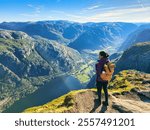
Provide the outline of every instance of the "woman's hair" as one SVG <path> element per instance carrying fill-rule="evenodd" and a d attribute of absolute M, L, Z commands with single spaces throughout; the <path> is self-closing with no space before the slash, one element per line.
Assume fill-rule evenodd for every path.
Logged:
<path fill-rule="evenodd" d="M 104 51 L 100 51 L 99 54 L 100 55 L 104 57 L 104 58 L 108 58 L 110 56 Z"/>

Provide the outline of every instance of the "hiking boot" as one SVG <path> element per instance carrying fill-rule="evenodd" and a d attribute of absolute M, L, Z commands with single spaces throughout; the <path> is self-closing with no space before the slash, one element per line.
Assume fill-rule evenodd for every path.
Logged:
<path fill-rule="evenodd" d="M 103 105 L 108 106 L 109 105 L 108 102 L 104 101 L 103 100 Z"/>

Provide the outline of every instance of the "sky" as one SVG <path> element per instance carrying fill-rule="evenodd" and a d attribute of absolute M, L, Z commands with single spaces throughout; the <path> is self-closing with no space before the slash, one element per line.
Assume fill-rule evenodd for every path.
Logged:
<path fill-rule="evenodd" d="M 87 22 L 150 22 L 150 0 L 0 0 L 0 22 L 16 22 L 33 21 L 54 20 L 65 20 L 84 23 Z"/>

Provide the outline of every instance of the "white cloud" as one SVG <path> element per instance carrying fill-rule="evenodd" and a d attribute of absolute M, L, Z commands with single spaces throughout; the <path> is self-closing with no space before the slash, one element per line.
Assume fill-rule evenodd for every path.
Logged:
<path fill-rule="evenodd" d="M 35 7 L 35 11 L 36 13 L 40 13 L 41 12 L 41 8 L 39 7 Z"/>
<path fill-rule="evenodd" d="M 98 8 L 102 6 L 103 5 L 98 4 L 100 5 L 96 5 L 86 8 L 89 10 L 97 9 Z"/>
<path fill-rule="evenodd" d="M 81 10 L 80 14 L 86 14 L 86 13 L 90 14 L 91 13 L 92 14 L 100 12 L 104 12 L 113 10 L 126 9 L 140 8 L 141 6 L 141 4 L 139 8 L 139 3 L 137 4 L 125 6 L 113 7 L 105 7 L 99 6 L 99 8 L 95 8 L 95 9 L 88 10 L 88 8 L 85 8 Z M 148 4 L 147 6 L 149 6 Z M 144 6 L 144 5 L 143 4 L 143 6 Z M 101 7 L 101 8 L 100 9 L 100 7 Z"/>
<path fill-rule="evenodd" d="M 31 8 L 32 8 L 35 13 L 40 13 L 42 8 L 44 7 L 40 5 L 36 6 L 35 6 L 31 4 L 26 5 Z"/>
<path fill-rule="evenodd" d="M 29 7 L 33 7 L 33 5 L 31 4 L 26 5 Z"/>
<path fill-rule="evenodd" d="M 134 8 L 118 9 L 110 11 L 102 12 L 103 13 L 98 13 L 92 16 L 90 16 L 87 18 L 89 22 L 90 21 L 96 21 L 94 22 L 103 21 L 135 21 L 133 22 L 143 21 L 147 22 L 149 21 L 148 12 L 150 12 L 150 7 L 147 7 L 143 8 Z"/>
<path fill-rule="evenodd" d="M 36 6 L 31 4 L 27 4 L 28 7 L 32 9 L 32 12 L 28 13 L 21 13 L 20 15 L 27 17 L 33 18 L 36 17 L 40 17 L 41 9 L 42 11 L 43 6 L 41 5 Z"/>
<path fill-rule="evenodd" d="M 79 22 L 81 18 L 82 19 L 83 16 L 74 14 L 72 13 L 65 12 L 60 10 L 51 10 L 48 12 L 47 13 L 51 14 L 54 19 L 57 20 L 66 20 L 78 22 L 77 21 Z"/>
<path fill-rule="evenodd" d="M 62 20 L 66 20 L 78 22 L 83 22 L 81 23 L 88 22 L 113 22 L 117 21 L 132 22 L 150 22 L 149 11 L 150 13 L 150 6 L 146 6 L 141 8 L 142 7 L 138 5 L 140 4 L 130 5 L 127 7 L 124 6 L 120 7 L 108 7 L 104 8 L 104 7 L 101 8 L 102 5 L 99 4 L 91 6 L 87 8 L 85 8 L 78 12 L 66 12 L 63 10 L 50 10 L 42 14 L 41 9 L 42 11 L 42 6 L 36 6 L 29 4 L 26 6 L 30 7 L 33 11 L 30 13 L 22 13 L 21 15 L 35 20 L 36 19 L 40 20 L 45 19 Z"/>

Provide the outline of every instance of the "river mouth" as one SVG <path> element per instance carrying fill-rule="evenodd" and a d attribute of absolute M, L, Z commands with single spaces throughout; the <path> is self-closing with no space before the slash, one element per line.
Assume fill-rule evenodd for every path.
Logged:
<path fill-rule="evenodd" d="M 11 106 L 4 111 L 2 112 L 5 113 L 19 113 L 30 107 L 42 105 L 55 99 L 73 90 L 77 90 L 85 88 L 84 87 L 77 79 L 72 76 L 60 76 L 55 78 L 49 82 L 48 82 L 42 87 L 38 89 L 38 90 L 24 98 L 21 99 L 17 101 Z"/>

